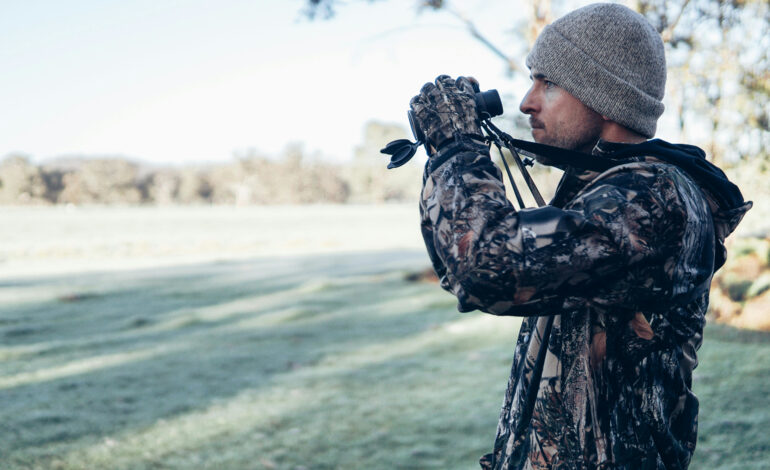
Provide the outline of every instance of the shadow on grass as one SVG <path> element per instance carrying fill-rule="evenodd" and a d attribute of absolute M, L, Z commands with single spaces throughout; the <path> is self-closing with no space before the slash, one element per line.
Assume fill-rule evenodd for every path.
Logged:
<path fill-rule="evenodd" d="M 426 260 L 421 252 L 384 253 L 272 258 L 226 263 L 222 262 L 172 268 L 42 278 L 26 286 L 34 293 L 39 292 L 40 300 L 7 305 L 0 321 L 0 335 L 5 346 L 28 345 L 65 340 L 71 342 L 78 339 L 95 340 L 133 328 L 150 326 L 203 308 L 237 304 L 240 300 L 245 314 L 265 309 L 263 297 L 270 294 L 281 294 L 291 291 L 323 290 L 323 284 L 340 286 L 350 276 L 374 275 L 396 269 L 395 264 L 400 263 L 400 270 Z"/>
<path fill-rule="evenodd" d="M 387 468 L 415 465 L 419 468 L 452 468 L 451 463 L 465 462 L 459 468 L 468 467 L 489 444 L 508 367 L 508 353 L 492 355 L 481 346 L 484 342 L 514 335 L 514 330 L 502 331 L 486 317 L 479 315 L 452 320 L 449 325 L 435 326 L 388 339 L 370 334 L 366 344 L 351 344 L 343 350 L 324 354 L 311 363 L 278 368 L 265 375 L 265 382 L 240 387 L 236 393 L 213 400 L 206 406 L 184 409 L 142 426 L 134 426 L 107 435 L 115 447 L 106 449 L 104 441 L 82 439 L 77 446 L 62 448 L 71 467 L 145 468 L 158 458 L 171 468 L 254 468 L 254 456 L 260 456 L 269 465 L 291 468 L 312 463 L 312 468 Z M 155 395 L 147 397 L 156 415 L 162 411 L 164 403 Z M 484 373 L 483 366 L 491 356 L 500 367 L 495 373 Z M 197 381 L 184 376 L 186 392 L 196 392 Z M 30 452 L 28 456 L 45 461 L 43 455 Z M 48 416 L 47 421 L 63 422 L 61 418 Z M 227 458 L 220 457 L 222 448 L 228 449 Z M 462 440 L 462 447 L 452 444 Z M 120 371 L 111 369 L 110 376 Z"/>
<path fill-rule="evenodd" d="M 0 453 L 11 468 L 297 468 L 471 468 L 491 444 L 515 340 L 515 321 L 473 314 L 457 315 L 453 298 L 434 285 L 404 282 L 404 273 L 428 265 L 422 252 L 389 252 L 264 259 L 148 270 L 44 278 L 12 289 L 28 289 L 25 302 L 1 305 L 0 346 Z M 748 457 L 769 464 L 763 432 L 770 422 L 764 399 L 770 373 L 770 342 L 767 334 L 709 325 L 696 374 L 695 391 L 701 398 L 701 438 L 693 468 L 716 468 Z"/>
<path fill-rule="evenodd" d="M 452 317 L 452 311 L 429 310 L 417 297 L 437 290 L 434 285 L 412 285 L 403 281 L 403 270 L 425 265 L 423 254 L 401 252 L 321 256 L 283 261 L 274 259 L 212 264 L 172 269 L 42 279 L 27 287 L 44 290 L 49 286 L 63 286 L 71 292 L 97 292 L 79 299 L 28 302 L 5 309 L 4 318 L 16 321 L 0 329 L 3 338 L 0 401 L 4 405 L 0 414 L 4 438 L 0 444 L 1 453 L 19 462 L 60 453 L 108 436 L 147 427 L 158 421 L 189 413 L 238 395 L 243 390 L 258 390 L 285 375 L 310 367 L 326 357 L 376 343 L 392 341 L 428 329 Z"/>

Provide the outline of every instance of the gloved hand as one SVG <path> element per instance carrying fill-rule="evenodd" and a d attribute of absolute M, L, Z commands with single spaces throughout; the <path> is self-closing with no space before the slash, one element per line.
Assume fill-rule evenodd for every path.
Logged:
<path fill-rule="evenodd" d="M 460 77 L 456 80 L 446 75 L 441 75 L 435 79 L 435 83 L 426 83 L 417 96 L 413 97 L 410 103 L 416 124 L 420 127 L 428 140 L 429 145 L 438 151 L 446 144 L 454 141 L 456 136 L 477 136 L 483 138 L 477 114 L 473 83 L 476 80 Z"/>

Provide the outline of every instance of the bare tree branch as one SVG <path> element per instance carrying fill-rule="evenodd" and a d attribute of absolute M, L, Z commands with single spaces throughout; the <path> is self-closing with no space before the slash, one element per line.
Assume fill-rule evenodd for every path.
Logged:
<path fill-rule="evenodd" d="M 492 52 L 506 63 L 509 73 L 519 72 L 523 72 L 522 68 L 513 58 L 506 54 L 499 48 L 492 43 L 488 38 L 484 36 L 470 19 L 464 14 L 452 8 L 445 7 L 445 10 L 460 20 L 465 25 L 472 37 L 473 37 L 480 42 Z"/>
<path fill-rule="evenodd" d="M 688 6 L 691 0 L 684 0 L 678 13 L 674 20 L 668 24 L 666 28 L 660 33 L 662 37 L 663 41 L 667 43 L 671 41 L 673 37 L 673 33 L 679 22 L 680 21 L 685 10 Z"/>

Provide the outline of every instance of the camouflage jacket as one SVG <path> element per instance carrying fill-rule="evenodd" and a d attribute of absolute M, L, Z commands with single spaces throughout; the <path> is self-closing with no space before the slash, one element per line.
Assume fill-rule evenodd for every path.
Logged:
<path fill-rule="evenodd" d="M 691 390 L 691 378 L 702 336 L 711 277 L 723 258 L 721 242 L 735 227 L 751 203 L 725 208 L 715 188 L 704 188 L 680 168 L 650 155 L 618 159 L 617 165 L 602 173 L 567 169 L 551 203 L 545 207 L 516 211 L 506 197 L 500 171 L 482 145 L 467 144 L 448 159 L 431 158 L 426 168 L 420 205 L 422 234 L 442 287 L 456 295 L 460 311 L 480 310 L 491 314 L 524 316 L 492 453 L 480 459 L 484 469 L 687 469 L 696 444 L 698 400 Z M 612 158 L 618 144 L 599 142 L 593 154 Z"/>

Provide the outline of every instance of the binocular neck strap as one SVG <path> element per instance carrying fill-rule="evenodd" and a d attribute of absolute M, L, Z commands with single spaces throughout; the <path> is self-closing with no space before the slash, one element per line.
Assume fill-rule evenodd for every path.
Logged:
<path fill-rule="evenodd" d="M 560 148 L 548 145 L 511 138 L 511 144 L 516 148 L 527 152 L 545 157 L 557 164 L 594 171 L 602 172 L 614 166 L 618 165 L 618 161 L 599 155 L 594 155 Z"/>

